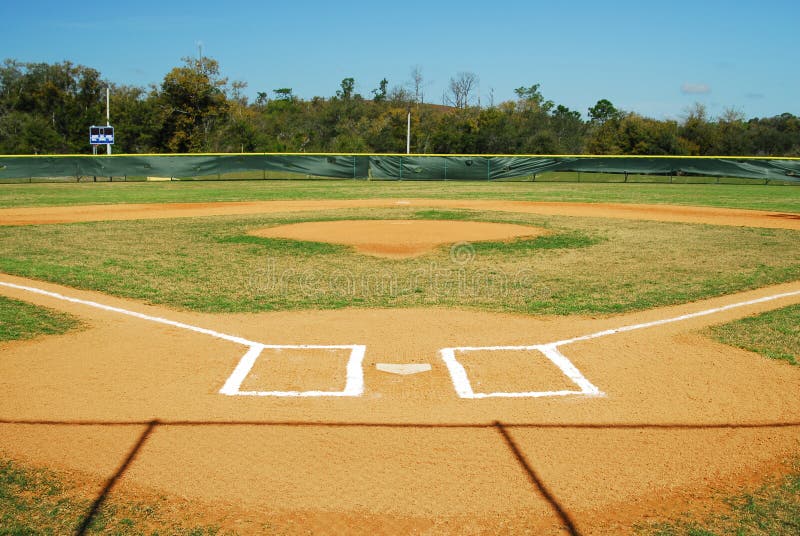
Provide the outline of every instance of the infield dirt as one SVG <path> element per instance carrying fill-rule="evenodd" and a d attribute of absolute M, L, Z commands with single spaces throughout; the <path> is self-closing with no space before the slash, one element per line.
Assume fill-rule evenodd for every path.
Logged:
<path fill-rule="evenodd" d="M 563 353 L 605 396 L 471 400 L 458 398 L 437 350 L 450 346 L 530 345 L 668 317 L 800 288 L 796 283 L 686 305 L 609 318 L 542 318 L 440 309 L 316 311 L 219 316 L 170 311 L 129 301 L 3 275 L 3 281 L 27 285 L 273 344 L 365 344 L 365 394 L 356 398 L 294 398 L 222 396 L 218 392 L 247 348 L 200 334 L 4 287 L 3 294 L 78 315 L 89 327 L 81 332 L 7 345 L 2 349 L 0 451 L 13 458 L 77 472 L 100 484 L 113 475 L 134 444 L 148 431 L 143 445 L 117 485 L 116 492 L 167 494 L 195 504 L 197 518 L 245 531 L 266 519 L 285 530 L 346 527 L 350 531 L 516 532 L 557 533 L 564 527 L 553 500 L 582 534 L 613 533 L 648 515 L 661 515 L 688 506 L 703 509 L 711 492 L 771 474 L 800 448 L 800 369 L 711 342 L 696 332 L 706 325 L 800 301 L 800 296 L 734 309 L 710 316 L 568 345 Z M 516 353 L 500 354 L 493 360 L 464 358 L 475 388 L 535 389 L 563 379 L 534 351 L 526 362 Z M 343 371 L 312 356 L 287 351 L 282 355 L 266 353 L 252 385 L 264 389 L 297 384 L 297 376 L 310 378 L 314 388 L 342 389 Z M 400 377 L 376 370 L 376 363 L 431 363 L 432 372 Z M 530 479 L 515 450 L 547 490 L 552 500 Z"/>
<path fill-rule="evenodd" d="M 254 236 L 334 243 L 354 246 L 355 250 L 359 253 L 388 258 L 404 258 L 417 256 L 432 251 L 440 245 L 466 242 L 508 240 L 515 238 L 531 238 L 545 234 L 549 231 L 529 226 L 485 222 L 425 220 L 345 220 L 343 221 L 309 222 L 277 226 L 251 231 Z"/>
<path fill-rule="evenodd" d="M 219 392 L 247 350 L 246 346 L 184 329 L 2 285 L 0 294 L 77 315 L 87 328 L 72 333 L 3 345 L 0 363 L 0 453 L 10 458 L 72 472 L 101 491 L 111 477 L 119 476 L 111 493 L 134 497 L 169 496 L 184 515 L 244 533 L 305 533 L 451 533 L 614 534 L 629 532 L 633 523 L 687 509 L 698 511 L 717 506 L 715 494 L 779 471 L 800 449 L 800 369 L 715 343 L 699 333 L 704 327 L 800 301 L 800 294 L 685 320 L 574 343 L 560 348 L 576 368 L 602 392 L 602 396 L 460 399 L 439 351 L 446 347 L 535 345 L 800 290 L 798 282 L 698 302 L 612 317 L 538 317 L 448 309 L 357 309 L 214 315 L 176 311 L 119 298 L 1 274 L 1 280 L 275 345 L 365 345 L 364 394 L 359 397 L 275 397 L 225 396 Z M 705 208 L 419 200 L 415 201 L 332 201 L 9 209 L 0 211 L 0 222 L 6 225 L 267 212 L 354 207 L 420 206 L 560 214 L 800 229 L 797 215 Z M 271 349 L 263 354 L 246 380 L 250 389 L 343 389 L 345 355 Z M 571 384 L 538 351 L 502 352 L 461 356 L 475 391 L 560 389 Z M 375 369 L 377 363 L 430 364 L 432 371 L 400 377 Z"/>
<path fill-rule="evenodd" d="M 723 208 L 658 205 L 571 203 L 548 202 L 415 199 L 384 200 L 380 199 L 351 200 L 281 201 L 155 204 L 88 205 L 82 206 L 10 208 L 0 209 L 0 225 L 22 225 L 64 223 L 86 221 L 128 220 L 290 212 L 355 208 L 421 207 L 515 212 L 536 214 L 678 222 L 772 228 L 800 229 L 800 214 Z"/>

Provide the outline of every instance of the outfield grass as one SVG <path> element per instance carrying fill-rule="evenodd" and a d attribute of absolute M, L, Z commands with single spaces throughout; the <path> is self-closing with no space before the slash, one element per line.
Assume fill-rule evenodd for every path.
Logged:
<path fill-rule="evenodd" d="M 722 343 L 741 348 L 757 353 L 769 358 L 786 361 L 793 365 L 800 365 L 800 305 L 794 305 L 711 328 L 711 332 L 716 339 Z"/>
<path fill-rule="evenodd" d="M 285 200 L 387 198 L 492 199 L 605 203 L 611 202 L 689 205 L 800 212 L 800 186 L 731 185 L 607 184 L 477 182 L 381 182 L 367 181 L 313 180 L 309 181 L 250 181 L 137 183 L 32 184 L 0 185 L 0 207 L 47 206 L 97 204 Z"/>
<path fill-rule="evenodd" d="M 24 339 L 30 339 L 40 335 L 62 334 L 80 325 L 78 320 L 66 314 L 38 307 L 22 302 L 0 296 L 0 342 Z"/>
<path fill-rule="evenodd" d="M 496 311 L 554 314 L 592 314 L 617 313 L 679 303 L 800 279 L 799 231 L 651 222 L 557 217 L 493 212 L 416 210 L 410 209 L 355 209 L 293 214 L 111 222 L 0 228 L 0 271 L 185 309 L 213 312 L 246 312 L 301 309 L 328 309 L 349 306 L 371 307 L 460 306 Z M 473 244 L 452 258 L 446 246 L 422 257 L 402 260 L 383 259 L 361 255 L 346 246 L 249 237 L 248 230 L 303 221 L 354 219 L 438 218 L 505 222 L 549 228 L 551 234 L 537 239 Z"/>

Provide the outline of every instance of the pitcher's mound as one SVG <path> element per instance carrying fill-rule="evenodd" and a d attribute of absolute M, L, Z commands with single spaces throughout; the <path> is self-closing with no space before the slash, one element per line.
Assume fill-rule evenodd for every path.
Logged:
<path fill-rule="evenodd" d="M 426 253 L 444 244 L 467 242 L 506 240 L 522 237 L 535 237 L 548 233 L 545 229 L 522 225 L 498 223 L 459 221 L 421 220 L 345 220 L 326 222 L 309 222 L 285 225 L 252 231 L 254 236 L 334 243 L 353 246 L 358 252 L 379 257 L 402 258 L 418 256 Z"/>

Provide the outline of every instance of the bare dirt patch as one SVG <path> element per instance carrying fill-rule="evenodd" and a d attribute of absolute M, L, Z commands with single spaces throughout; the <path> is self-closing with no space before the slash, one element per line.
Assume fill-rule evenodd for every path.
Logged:
<path fill-rule="evenodd" d="M 506 240 L 523 237 L 529 238 L 546 234 L 546 230 L 529 226 L 510 224 L 462 221 L 418 220 L 343 220 L 344 221 L 308 222 L 277 226 L 253 231 L 249 234 L 262 237 L 277 238 L 333 243 L 353 246 L 360 253 L 379 257 L 398 258 L 405 258 L 417 256 L 427 253 L 442 245 L 460 242 L 470 242 Z"/>
<path fill-rule="evenodd" d="M 418 199 L 406 200 L 364 199 L 360 200 L 330 200 L 147 204 L 102 205 L 16 208 L 0 209 L 0 225 L 27 225 L 95 221 L 153 219 L 226 215 L 236 215 L 358 208 L 427 207 L 501 211 L 553 215 L 712 224 L 769 228 L 800 229 L 800 217 L 796 214 L 777 212 L 721 208 L 662 205 L 538 202 L 516 201 Z"/>
<path fill-rule="evenodd" d="M 566 518 L 580 534 L 620 533 L 633 522 L 691 504 L 702 509 L 711 493 L 772 471 L 800 449 L 800 369 L 712 342 L 696 333 L 707 325 L 799 302 L 798 295 L 650 328 L 619 333 L 562 347 L 564 354 L 605 396 L 470 400 L 459 398 L 438 350 L 445 347 L 542 344 L 632 324 L 648 322 L 800 289 L 798 282 L 700 302 L 601 319 L 537 317 L 445 309 L 383 309 L 212 315 L 173 311 L 136 302 L 4 275 L 1 279 L 271 344 L 365 344 L 364 393 L 360 397 L 302 398 L 222 396 L 219 391 L 247 349 L 237 343 L 134 317 L 1 286 L 0 293 L 79 316 L 89 326 L 81 332 L 4 345 L 0 362 L 0 450 L 15 458 L 108 479 L 137 442 L 143 444 L 117 484 L 117 491 L 144 489 L 198 504 L 197 518 L 232 526 L 243 519 L 282 533 L 334 532 L 531 533 L 562 533 Z M 254 388 L 326 388 L 325 378 L 340 384 L 342 373 L 303 355 L 278 356 L 267 350 L 255 369 Z M 478 355 L 468 364 L 477 390 L 560 388 L 564 380 L 548 372 L 531 383 L 520 381 L 521 354 L 500 354 Z M 430 363 L 432 371 L 403 377 L 378 371 L 377 362 Z M 533 352 L 525 374 L 537 374 L 542 354 Z M 518 453 L 547 490 L 546 494 L 527 476 Z M 301 386 L 305 374 L 314 381 Z"/>

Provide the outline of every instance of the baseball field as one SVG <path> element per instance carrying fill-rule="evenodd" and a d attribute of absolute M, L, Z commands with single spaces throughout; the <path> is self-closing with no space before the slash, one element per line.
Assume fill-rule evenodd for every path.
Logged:
<path fill-rule="evenodd" d="M 11 534 L 728 534 L 796 534 L 800 525 L 800 188 L 793 186 L 424 182 L 308 181 L 27 184 L 0 185 L 0 525 Z"/>

